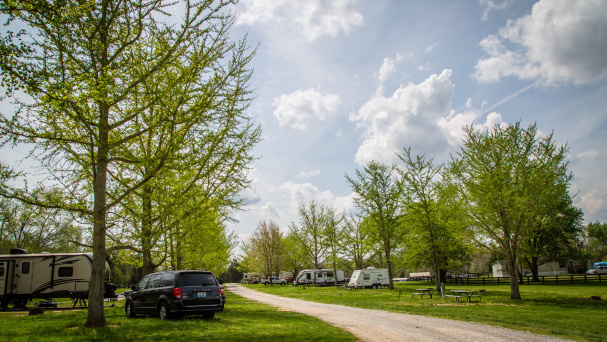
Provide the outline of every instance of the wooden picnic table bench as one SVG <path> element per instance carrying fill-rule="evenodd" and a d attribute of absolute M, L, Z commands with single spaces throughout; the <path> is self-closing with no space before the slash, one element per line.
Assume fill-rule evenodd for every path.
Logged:
<path fill-rule="evenodd" d="M 417 289 L 415 290 L 420 292 L 418 292 L 412 293 L 412 299 L 414 295 L 420 295 L 420 298 L 423 298 L 424 295 L 429 295 L 431 299 L 435 291 L 435 289 L 431 288 L 426 288 L 424 289 Z"/>

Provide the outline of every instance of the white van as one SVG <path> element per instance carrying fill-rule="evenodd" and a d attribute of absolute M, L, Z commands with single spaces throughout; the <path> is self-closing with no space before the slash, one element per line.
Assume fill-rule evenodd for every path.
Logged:
<path fill-rule="evenodd" d="M 360 287 L 378 289 L 384 286 L 389 286 L 388 268 L 377 269 L 373 267 L 368 267 L 367 269 L 361 270 L 355 270 L 353 273 L 349 283 L 348 284 L 349 287 Z"/>

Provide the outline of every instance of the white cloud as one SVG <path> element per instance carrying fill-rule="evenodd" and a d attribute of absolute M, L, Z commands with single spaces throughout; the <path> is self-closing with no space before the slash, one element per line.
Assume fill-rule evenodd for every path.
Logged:
<path fill-rule="evenodd" d="M 432 156 L 448 150 L 449 145 L 457 145 L 461 142 L 462 134 L 462 126 L 469 125 L 483 117 L 482 110 L 471 108 L 471 101 L 467 102 L 469 108 L 464 112 L 458 114 L 452 109 L 451 102 L 454 92 L 454 86 L 450 79 L 452 70 L 445 69 L 439 76 L 435 74 L 419 84 L 409 84 L 405 87 L 400 88 L 389 98 L 379 96 L 372 99 L 363 105 L 357 113 L 350 116 L 350 120 L 356 122 L 359 128 L 364 128 L 363 141 L 356 154 L 355 161 L 362 165 L 371 160 L 377 160 L 383 162 L 397 162 L 397 157 L 395 153 L 401 153 L 402 149 L 411 146 L 421 147 Z M 474 123 L 482 127 L 491 127 L 502 122 L 501 114 L 492 113 L 487 116 L 485 123 Z"/>
<path fill-rule="evenodd" d="M 484 22 L 488 20 L 489 12 L 493 10 L 502 10 L 506 9 L 510 5 L 510 1 L 509 0 L 505 0 L 501 3 L 496 4 L 494 1 L 490 0 L 480 0 L 479 3 L 483 6 L 485 7 L 483 14 L 481 18 Z"/>
<path fill-rule="evenodd" d="M 274 99 L 273 104 L 276 108 L 272 114 L 278 119 L 280 127 L 286 126 L 291 128 L 303 130 L 307 129 L 310 122 L 314 120 L 325 120 L 336 113 L 339 107 L 341 101 L 339 95 L 329 94 L 323 94 L 317 90 L 312 88 L 305 90 L 299 90 L 290 94 L 286 94 Z"/>
<path fill-rule="evenodd" d="M 383 83 L 389 79 L 389 77 L 396 73 L 397 68 L 397 64 L 407 58 L 411 58 L 413 54 L 397 54 L 395 58 L 390 58 L 388 57 L 384 58 L 383 62 L 377 74 L 377 78 L 380 83 Z"/>
<path fill-rule="evenodd" d="M 297 217 L 297 207 L 298 203 L 307 203 L 312 200 L 321 203 L 335 207 L 339 211 L 344 211 L 349 212 L 354 209 L 354 193 L 350 194 L 349 196 L 343 197 L 336 196 L 329 191 L 321 191 L 314 185 L 310 183 L 303 183 L 285 182 L 280 187 L 280 189 L 288 200 L 290 204 L 291 217 Z"/>
<path fill-rule="evenodd" d="M 309 178 L 320 175 L 320 170 L 316 169 L 308 171 L 301 171 L 298 176 L 300 178 Z"/>
<path fill-rule="evenodd" d="M 474 77 L 481 82 L 494 82 L 505 76 L 515 76 L 522 79 L 538 80 L 547 85 L 563 83 L 585 84 L 599 80 L 607 75 L 607 20 L 607 2 L 600 0 L 577 1 L 561 0 L 541 0 L 534 5 L 531 13 L 516 20 L 512 20 L 495 35 L 489 36 L 482 40 L 480 45 L 490 57 L 478 60 Z"/>
<path fill-rule="evenodd" d="M 569 155 L 568 158 L 571 161 L 576 162 L 574 161 L 587 160 L 599 160 L 600 158 L 600 154 L 598 150 L 594 149 L 589 151 L 583 152 L 576 155 Z"/>
<path fill-rule="evenodd" d="M 296 24 L 307 40 L 312 41 L 323 35 L 329 35 L 336 38 L 341 31 L 348 35 L 354 26 L 362 26 L 364 21 L 362 14 L 355 9 L 357 0 L 315 0 L 299 1 L 275 0 L 241 0 L 241 6 L 237 18 L 236 25 L 245 25 L 261 24 L 273 22 L 277 23 Z"/>
<path fill-rule="evenodd" d="M 584 193 L 580 195 L 580 199 L 576 205 L 582 208 L 585 214 L 591 215 L 602 214 L 607 212 L 607 189 L 594 189 Z"/>
<path fill-rule="evenodd" d="M 436 42 L 432 44 L 425 49 L 426 54 L 427 53 L 431 53 L 439 44 L 440 43 Z"/>

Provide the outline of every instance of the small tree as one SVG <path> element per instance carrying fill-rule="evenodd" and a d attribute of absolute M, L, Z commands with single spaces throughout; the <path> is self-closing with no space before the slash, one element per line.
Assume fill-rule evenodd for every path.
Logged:
<path fill-rule="evenodd" d="M 251 237 L 245 243 L 243 248 L 246 254 L 246 259 L 250 268 L 264 274 L 269 278 L 274 274 L 278 275 L 282 266 L 283 252 L 283 237 L 278 225 L 273 220 L 259 222 L 256 229 Z"/>

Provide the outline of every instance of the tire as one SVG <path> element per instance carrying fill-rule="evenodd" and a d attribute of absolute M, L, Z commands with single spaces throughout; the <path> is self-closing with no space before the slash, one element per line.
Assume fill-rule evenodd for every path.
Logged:
<path fill-rule="evenodd" d="M 372 287 L 372 289 L 378 289 L 377 285 L 373 284 Z"/>
<path fill-rule="evenodd" d="M 279 285 L 283 286 L 287 283 L 283 282 L 280 282 L 282 283 Z"/>
<path fill-rule="evenodd" d="M 136 315 L 134 311 L 133 303 L 129 301 L 125 305 L 125 314 L 127 318 L 135 318 L 136 316 Z"/>
<path fill-rule="evenodd" d="M 267 286 L 269 285 L 269 282 L 265 282 L 264 285 Z"/>
<path fill-rule="evenodd" d="M 158 308 L 158 315 L 161 320 L 171 319 L 172 317 L 168 304 L 165 302 L 161 302 Z"/>
<path fill-rule="evenodd" d="M 211 311 L 207 312 L 204 312 L 202 315 L 204 319 L 212 319 L 214 317 L 215 313 L 215 311 Z"/>

